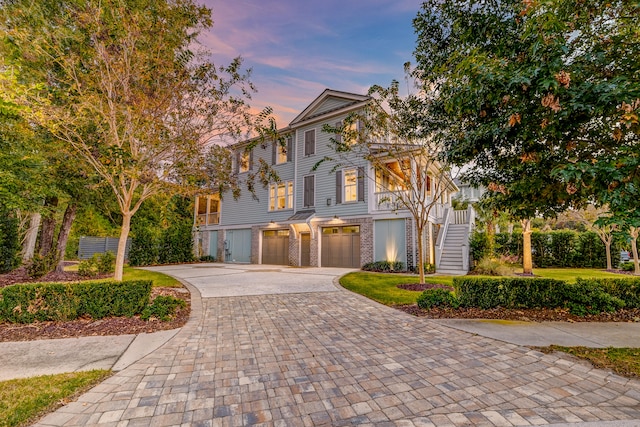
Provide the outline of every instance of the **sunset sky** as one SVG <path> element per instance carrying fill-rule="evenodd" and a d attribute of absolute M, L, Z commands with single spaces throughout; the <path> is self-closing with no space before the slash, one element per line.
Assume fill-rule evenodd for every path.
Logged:
<path fill-rule="evenodd" d="M 411 22 L 420 8 L 421 0 L 202 0 L 213 12 L 214 28 L 200 38 L 213 52 L 214 61 L 227 65 L 234 56 L 243 56 L 245 66 L 253 69 L 252 79 L 260 92 L 253 96 L 252 106 L 259 110 L 268 105 L 273 107 L 280 128 L 285 126 L 326 88 L 365 94 L 373 84 L 388 85 L 394 79 L 404 82 L 403 63 L 411 61 L 416 39 Z"/>

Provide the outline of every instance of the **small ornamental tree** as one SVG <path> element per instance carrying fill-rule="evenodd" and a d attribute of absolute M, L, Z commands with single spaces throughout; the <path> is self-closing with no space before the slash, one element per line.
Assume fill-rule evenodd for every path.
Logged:
<path fill-rule="evenodd" d="M 366 159 L 371 165 L 370 171 L 363 168 L 362 172 L 379 193 L 387 194 L 378 202 L 390 205 L 392 209 L 409 211 L 415 223 L 417 235 L 418 260 L 417 265 L 420 276 L 420 283 L 424 283 L 426 253 L 425 240 L 431 215 L 443 196 L 453 191 L 455 187 L 451 175 L 451 170 L 443 155 L 444 146 L 430 135 L 431 125 L 428 98 L 425 94 L 416 94 L 403 97 L 399 95 L 399 83 L 394 81 L 389 88 L 375 86 L 370 89 L 371 102 L 361 112 L 353 113 L 337 127 L 325 126 L 323 131 L 336 135 L 330 140 L 336 155 L 322 161 L 334 161 L 338 166 L 359 159 Z M 388 180 L 375 179 L 379 171 L 389 176 Z"/>

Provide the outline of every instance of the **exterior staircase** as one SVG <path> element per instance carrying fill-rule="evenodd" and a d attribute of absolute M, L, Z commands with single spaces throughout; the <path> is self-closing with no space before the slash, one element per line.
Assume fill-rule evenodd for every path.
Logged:
<path fill-rule="evenodd" d="M 441 226 L 441 233 L 438 237 L 436 263 L 436 272 L 441 274 L 456 275 L 464 275 L 468 273 L 469 269 L 469 237 L 474 221 L 475 213 L 471 207 L 463 211 L 458 211 L 448 210 L 443 218 L 443 223 Z"/>
<path fill-rule="evenodd" d="M 468 224 L 450 224 L 445 237 L 439 264 L 437 271 L 439 273 L 456 275 L 468 273 L 468 267 L 464 269 L 463 253 L 466 252 L 464 255 L 468 257 L 468 251 L 463 250 L 468 247 Z"/>

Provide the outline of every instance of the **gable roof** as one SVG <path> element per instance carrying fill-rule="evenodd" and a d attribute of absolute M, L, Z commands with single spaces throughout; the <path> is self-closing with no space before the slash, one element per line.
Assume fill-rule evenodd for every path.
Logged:
<path fill-rule="evenodd" d="M 293 127 L 307 121 L 328 115 L 340 110 L 358 107 L 370 101 L 371 97 L 364 95 L 360 95 L 352 93 L 326 89 L 290 123 L 289 127 Z"/>

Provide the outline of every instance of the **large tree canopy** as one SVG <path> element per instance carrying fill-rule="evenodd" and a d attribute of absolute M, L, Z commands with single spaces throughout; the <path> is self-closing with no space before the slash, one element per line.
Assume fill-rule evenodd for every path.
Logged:
<path fill-rule="evenodd" d="M 18 81 L 3 80 L 3 88 L 12 96 L 11 101 L 24 106 L 26 119 L 45 128 L 68 147 L 77 157 L 91 166 L 97 174 L 112 190 L 118 202 L 123 218 L 121 235 L 116 264 L 116 278 L 121 279 L 125 244 L 131 217 L 146 199 L 160 192 L 172 192 L 196 168 L 203 142 L 221 134 L 238 135 L 251 119 L 246 101 L 253 89 L 247 75 L 242 72 L 239 58 L 226 67 L 216 66 L 198 43 L 199 33 L 212 25 L 210 10 L 190 0 L 168 0 L 151 2 L 136 0 L 107 0 L 51 1 L 7 0 L 0 9 L 0 27 L 6 63 Z"/>
<path fill-rule="evenodd" d="M 485 185 L 496 206 L 510 211 L 521 219 L 537 214 L 550 215 L 592 199 L 598 203 L 608 202 L 615 214 L 616 200 L 637 189 L 640 181 L 638 162 L 640 155 L 638 116 L 640 109 L 640 5 L 637 0 L 617 0 L 604 2 L 599 0 L 427 0 L 414 22 L 418 36 L 416 74 L 423 82 L 424 88 L 438 95 L 437 111 L 443 120 L 449 156 L 456 164 L 472 164 L 466 176 L 474 183 Z"/>

